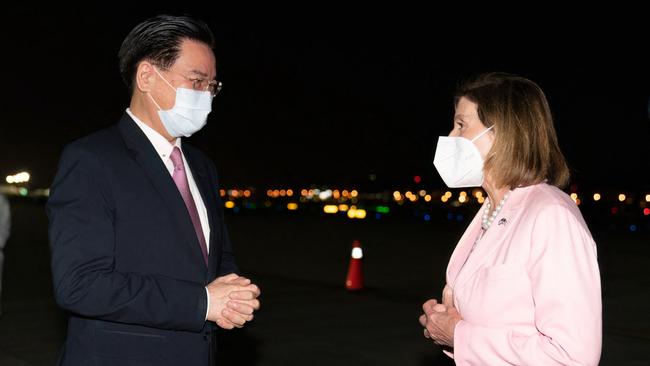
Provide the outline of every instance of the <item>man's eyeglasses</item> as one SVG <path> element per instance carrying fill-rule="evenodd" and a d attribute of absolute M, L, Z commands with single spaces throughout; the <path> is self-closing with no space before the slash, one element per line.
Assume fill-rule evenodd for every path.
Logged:
<path fill-rule="evenodd" d="M 217 80 L 210 80 L 194 77 L 188 77 L 180 73 L 169 70 L 163 70 L 165 71 L 173 73 L 177 75 L 181 76 L 187 80 L 192 83 L 192 89 L 199 91 L 209 91 L 213 97 L 217 95 L 221 91 L 222 87 L 222 82 Z"/>

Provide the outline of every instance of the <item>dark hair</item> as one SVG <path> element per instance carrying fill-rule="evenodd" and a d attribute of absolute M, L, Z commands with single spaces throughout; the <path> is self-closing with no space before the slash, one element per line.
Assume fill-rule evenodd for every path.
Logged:
<path fill-rule="evenodd" d="M 141 61 L 146 60 L 165 70 L 173 65 L 179 55 L 181 43 L 187 39 L 204 43 L 214 49 L 214 38 L 213 34 L 205 22 L 186 16 L 159 15 L 148 19 L 134 27 L 124 40 L 118 52 L 120 75 L 131 93 L 138 65 Z"/>
<path fill-rule="evenodd" d="M 559 146 L 548 102 L 541 88 L 535 83 L 523 77 L 505 73 L 485 73 L 460 86 L 455 95 L 455 105 L 462 96 L 478 105 L 478 118 L 487 127 L 493 126 L 496 134 L 494 143 L 486 158 L 484 168 L 486 173 L 489 173 L 497 186 L 514 188 L 539 183 L 545 180 L 550 184 L 563 188 L 569 183 L 570 177 L 569 169 Z"/>

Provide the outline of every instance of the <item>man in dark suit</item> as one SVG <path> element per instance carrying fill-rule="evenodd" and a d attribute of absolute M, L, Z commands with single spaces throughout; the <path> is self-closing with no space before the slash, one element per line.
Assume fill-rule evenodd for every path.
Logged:
<path fill-rule="evenodd" d="M 67 339 L 59 361 L 61 365 L 210 365 L 215 363 L 217 326 L 224 329 L 242 327 L 259 307 L 259 289 L 249 279 L 239 276 L 224 220 L 215 167 L 205 155 L 180 139 L 197 131 L 205 124 L 212 102 L 221 85 L 216 79 L 216 64 L 213 52 L 213 35 L 205 23 L 188 17 L 157 16 L 137 25 L 125 39 L 119 52 L 120 72 L 131 93 L 130 106 L 117 124 L 69 144 L 64 150 L 47 205 L 55 298 L 60 306 L 69 312 Z"/>

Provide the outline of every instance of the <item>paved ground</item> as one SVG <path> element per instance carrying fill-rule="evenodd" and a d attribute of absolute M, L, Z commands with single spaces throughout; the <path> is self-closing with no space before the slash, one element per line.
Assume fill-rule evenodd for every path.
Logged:
<path fill-rule="evenodd" d="M 221 359 L 228 365 L 453 365 L 438 349 L 424 340 L 417 320 L 421 303 L 428 297 L 439 296 L 446 262 L 456 241 L 467 224 L 435 219 L 428 223 L 403 220 L 353 222 L 331 218 L 256 215 L 227 217 L 241 268 L 259 283 L 263 291 L 263 308 L 247 329 L 230 332 L 223 335 Z M 53 364 L 65 333 L 65 317 L 52 300 L 46 232 L 46 219 L 41 205 L 27 201 L 13 203 L 14 231 L 6 250 L 3 299 L 3 314 L 0 318 L 0 366 Z M 599 245 L 604 301 L 604 347 L 601 365 L 650 365 L 650 234 L 600 231 L 595 228 L 594 235 Z M 359 293 L 348 293 L 343 288 L 352 239 L 360 239 L 364 248 L 364 271 L 367 289 Z"/>

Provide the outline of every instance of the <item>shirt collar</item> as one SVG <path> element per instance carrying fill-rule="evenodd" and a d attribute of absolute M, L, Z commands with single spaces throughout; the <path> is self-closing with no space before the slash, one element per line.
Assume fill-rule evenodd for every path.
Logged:
<path fill-rule="evenodd" d="M 126 112 L 136 123 L 144 133 L 156 151 L 163 161 L 169 158 L 173 148 L 177 146 L 182 152 L 181 145 L 181 139 L 177 137 L 174 144 L 172 144 L 165 138 L 151 127 L 147 125 L 134 115 L 128 107 Z"/>

